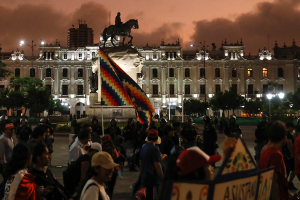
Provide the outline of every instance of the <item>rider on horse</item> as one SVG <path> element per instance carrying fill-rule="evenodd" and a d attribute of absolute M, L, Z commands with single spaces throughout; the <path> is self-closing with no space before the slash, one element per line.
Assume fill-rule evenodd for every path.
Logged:
<path fill-rule="evenodd" d="M 122 24 L 123 24 L 120 17 L 120 12 L 118 12 L 116 17 L 115 20 L 115 27 L 118 29 L 116 30 L 121 32 Z"/>

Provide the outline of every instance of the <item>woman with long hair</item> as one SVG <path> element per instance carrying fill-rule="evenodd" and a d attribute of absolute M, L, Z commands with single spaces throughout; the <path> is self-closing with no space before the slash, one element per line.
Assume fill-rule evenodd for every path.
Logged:
<path fill-rule="evenodd" d="M 6 175 L 8 179 L 5 186 L 4 200 L 41 200 L 41 196 L 39 194 L 38 187 L 34 181 L 36 177 L 29 173 L 27 169 L 31 164 L 31 159 L 32 159 L 30 147 L 23 143 L 18 143 L 13 150 L 12 157 L 10 161 L 7 166 Z"/>

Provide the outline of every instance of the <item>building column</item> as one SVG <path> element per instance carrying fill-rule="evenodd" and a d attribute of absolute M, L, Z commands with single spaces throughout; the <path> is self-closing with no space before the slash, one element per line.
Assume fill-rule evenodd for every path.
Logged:
<path fill-rule="evenodd" d="M 240 89 L 240 95 L 244 95 L 246 94 L 245 87 L 245 66 L 240 66 L 239 69 L 240 67 L 240 71 L 239 75 L 240 79 L 240 85 L 239 83 Z M 262 93 L 261 91 L 260 93 Z"/>
<path fill-rule="evenodd" d="M 75 74 L 75 70 L 78 68 L 75 66 L 71 66 L 70 71 L 71 75 L 70 73 L 70 82 L 69 86 L 70 86 L 69 88 L 70 94 L 75 94 L 75 88 L 76 84 L 75 83 L 75 79 L 77 76 Z"/>
<path fill-rule="evenodd" d="M 90 84 L 88 84 L 89 78 L 90 76 L 91 66 L 86 66 L 86 71 L 85 69 L 86 73 L 85 71 L 86 76 L 85 81 L 86 82 L 85 87 L 85 94 L 88 95 L 89 95 Z"/>
<path fill-rule="evenodd" d="M 228 70 L 229 66 L 224 66 L 224 87 L 222 88 L 224 91 L 227 90 L 229 91 L 229 77 Z"/>
<path fill-rule="evenodd" d="M 53 68 L 57 71 L 53 74 L 55 74 L 54 76 L 55 82 L 53 90 L 54 88 L 54 94 L 57 95 L 59 94 L 59 79 L 60 81 L 59 74 L 59 67 L 57 66 Z"/>
<path fill-rule="evenodd" d="M 163 84 L 160 84 L 161 88 L 162 100 L 163 106 L 166 106 L 166 68 L 165 66 L 161 66 L 161 83 Z"/>

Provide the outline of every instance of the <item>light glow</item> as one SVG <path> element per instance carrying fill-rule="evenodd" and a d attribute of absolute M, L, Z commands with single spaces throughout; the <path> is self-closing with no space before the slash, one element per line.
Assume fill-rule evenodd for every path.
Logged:
<path fill-rule="evenodd" d="M 20 42 L 20 46 L 24 45 L 25 43 L 22 39 Z"/>
<path fill-rule="evenodd" d="M 266 95 L 269 100 L 272 99 L 273 95 L 272 94 L 268 94 Z"/>
<path fill-rule="evenodd" d="M 283 99 L 285 95 L 284 93 L 279 93 L 278 95 L 280 99 Z"/>

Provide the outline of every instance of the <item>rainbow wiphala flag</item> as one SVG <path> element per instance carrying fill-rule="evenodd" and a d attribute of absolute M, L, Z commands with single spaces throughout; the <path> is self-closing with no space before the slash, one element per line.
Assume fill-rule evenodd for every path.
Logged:
<path fill-rule="evenodd" d="M 113 106 L 132 105 L 136 110 L 137 118 L 139 122 L 146 125 L 150 125 L 152 113 L 155 113 L 154 107 L 145 93 L 135 81 L 115 63 L 112 59 L 105 55 L 105 54 L 100 48 L 99 52 L 100 56 L 100 66 L 102 78 L 102 98 L 106 105 Z"/>

